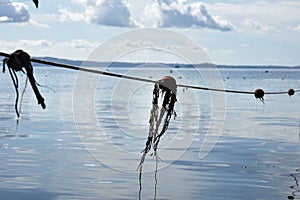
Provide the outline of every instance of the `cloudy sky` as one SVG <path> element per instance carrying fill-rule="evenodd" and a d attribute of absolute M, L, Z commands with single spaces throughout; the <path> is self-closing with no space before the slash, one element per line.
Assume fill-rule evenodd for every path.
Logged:
<path fill-rule="evenodd" d="M 254 0 L 250 1 L 242 0 L 205 0 L 201 1 L 191 0 L 145 0 L 141 1 L 127 0 L 71 0 L 67 1 L 55 0 L 40 0 L 40 4 L 37 10 L 31 0 L 20 0 L 16 1 L 0 0 L 0 29 L 1 33 L 0 44 L 0 50 L 4 52 L 11 52 L 18 48 L 22 48 L 34 56 L 53 56 L 62 58 L 82 60 L 86 59 L 97 46 L 110 39 L 126 32 L 143 28 L 161 28 L 176 31 L 190 38 L 203 47 L 212 61 L 217 64 L 256 65 L 286 65 L 291 66 L 300 65 L 300 13 L 300 1 L 296 0 Z M 133 54 L 130 59 L 139 61 L 144 59 L 137 53 L 135 58 Z M 173 61 L 157 57 L 153 61 Z"/>

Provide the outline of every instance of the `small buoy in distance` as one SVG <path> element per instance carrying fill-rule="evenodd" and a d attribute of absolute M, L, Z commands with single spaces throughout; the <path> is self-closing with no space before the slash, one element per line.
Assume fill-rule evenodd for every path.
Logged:
<path fill-rule="evenodd" d="M 255 99 L 256 98 L 262 99 L 264 96 L 264 91 L 261 89 L 256 89 L 254 92 Z"/>
<path fill-rule="evenodd" d="M 293 200 L 294 198 L 294 196 L 288 196 L 288 198 L 289 200 Z"/>
<path fill-rule="evenodd" d="M 288 95 L 291 96 L 295 94 L 295 90 L 293 89 L 289 89 L 288 91 Z"/>

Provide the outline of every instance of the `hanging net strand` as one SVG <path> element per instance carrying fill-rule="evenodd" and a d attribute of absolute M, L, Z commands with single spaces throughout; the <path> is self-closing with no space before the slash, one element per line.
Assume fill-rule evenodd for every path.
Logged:
<path fill-rule="evenodd" d="M 166 113 L 164 121 L 163 127 L 160 133 L 154 137 L 154 144 L 153 146 L 155 154 L 157 153 L 157 147 L 160 139 L 163 134 L 167 131 L 170 120 L 173 113 L 176 100 L 177 89 L 176 80 L 173 78 L 169 76 L 164 76 L 163 78 L 159 80 L 159 86 L 162 91 L 164 95 L 164 97 L 160 113 L 161 116 L 165 113 Z M 160 125 L 161 121 L 157 121 L 160 122 L 156 128 Z M 158 134 L 157 130 L 155 133 Z"/>
<path fill-rule="evenodd" d="M 37 0 L 33 0 L 34 5 L 35 3 L 35 5 L 37 9 L 39 5 L 39 1 Z"/>
<path fill-rule="evenodd" d="M 28 78 L 39 104 L 41 105 L 44 110 L 46 107 L 44 99 L 41 95 L 37 87 L 35 77 L 34 79 L 33 72 L 33 68 L 31 62 L 31 60 L 29 54 L 21 50 L 17 50 L 11 54 L 4 59 L 3 62 L 3 74 L 5 71 L 5 65 L 7 66 L 16 91 L 15 110 L 18 118 L 20 117 L 20 113 L 18 109 L 19 92 L 18 89 L 18 78 L 16 74 L 16 72 L 20 71 L 24 73 L 23 68 L 24 67 L 26 72 L 27 78 Z"/>
<path fill-rule="evenodd" d="M 158 146 L 160 139 L 167 130 L 171 117 L 174 112 L 174 108 L 176 100 L 177 89 L 176 80 L 169 76 L 165 76 L 155 83 L 153 91 L 152 107 L 150 112 L 149 127 L 149 131 L 145 147 L 142 152 L 142 156 L 138 168 L 141 172 L 144 161 L 147 154 L 153 146 L 154 154 L 158 162 L 160 159 L 157 152 Z M 159 110 L 159 99 L 160 93 L 162 96 L 162 104 Z M 163 123 L 161 130 L 159 131 L 160 125 Z"/>

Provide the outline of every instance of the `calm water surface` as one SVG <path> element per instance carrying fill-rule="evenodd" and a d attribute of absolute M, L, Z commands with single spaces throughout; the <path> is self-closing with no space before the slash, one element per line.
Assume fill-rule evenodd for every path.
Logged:
<path fill-rule="evenodd" d="M 8 74 L 1 74 L 0 97 L 0 199 L 47 199 L 51 200 L 70 199 L 229 199 L 288 199 L 288 195 L 300 200 L 300 187 L 298 182 L 300 178 L 300 94 L 296 94 L 291 98 L 287 95 L 265 95 L 265 105 L 251 95 L 226 94 L 225 108 L 213 104 L 211 93 L 204 91 L 197 91 L 178 89 L 177 118 L 171 121 L 169 129 L 160 142 L 159 151 L 162 162 L 158 163 L 157 173 L 155 172 L 156 162 L 150 155 L 146 158 L 141 181 L 136 171 L 148 132 L 148 124 L 153 85 L 144 83 L 103 77 L 99 80 L 92 74 L 85 75 L 86 84 L 78 84 L 78 73 L 62 69 L 35 67 L 35 75 L 40 84 L 53 88 L 55 92 L 46 88 L 39 88 L 46 100 L 47 110 L 42 110 L 38 105 L 29 86 L 23 98 L 21 118 L 17 126 L 14 105 L 15 92 Z M 264 69 L 221 69 L 221 77 L 212 77 L 221 80 L 225 88 L 252 91 L 257 88 L 262 88 L 266 91 L 284 91 L 290 88 L 300 89 L 300 70 L 292 69 L 282 70 L 270 68 L 267 74 Z M 157 79 L 164 75 L 171 75 L 177 78 L 177 82 L 205 86 L 206 80 L 192 69 L 173 69 L 172 73 L 167 69 L 109 69 L 113 71 Z M 215 126 L 212 122 L 212 113 L 213 109 L 226 114 L 215 117 L 217 121 L 224 121 L 220 136 L 208 155 L 203 158 L 199 158 L 199 151 L 210 131 L 214 132 Z M 21 90 L 24 82 L 24 76 L 21 76 Z M 92 80 L 97 80 L 95 88 Z"/>

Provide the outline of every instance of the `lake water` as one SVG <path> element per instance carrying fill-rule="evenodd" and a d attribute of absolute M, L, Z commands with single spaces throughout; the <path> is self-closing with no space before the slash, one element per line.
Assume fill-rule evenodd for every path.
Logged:
<path fill-rule="evenodd" d="M 49 200 L 76 199 L 242 199 L 287 199 L 293 197 L 300 200 L 300 188 L 299 184 L 300 174 L 300 96 L 298 92 L 290 98 L 287 94 L 265 96 L 265 105 L 250 94 L 235 94 L 227 93 L 217 97 L 215 92 L 178 88 L 177 104 L 175 108 L 178 117 L 170 122 L 169 129 L 160 141 L 158 151 L 162 161 L 158 163 L 156 172 L 156 160 L 149 154 L 146 158 L 141 180 L 136 170 L 148 135 L 148 124 L 151 105 L 153 84 L 102 76 L 99 80 L 96 75 L 49 67 L 35 67 L 35 76 L 39 83 L 55 90 L 40 87 L 40 91 L 46 100 L 47 107 L 44 111 L 38 105 L 29 85 L 23 98 L 21 117 L 17 126 L 14 108 L 15 92 L 8 73 L 1 74 L 0 97 L 0 199 L 44 199 Z M 109 71 L 155 79 L 168 75 L 174 76 L 178 82 L 209 87 L 209 82 L 221 82 L 226 89 L 253 91 L 257 88 L 262 88 L 266 91 L 286 91 L 290 88 L 300 89 L 300 69 L 268 69 L 268 73 L 263 69 L 220 69 L 221 77 L 207 77 L 204 69 L 199 69 L 200 74 L 195 73 L 195 69 L 153 69 L 140 67 L 135 69 L 117 68 L 110 68 Z M 20 91 L 25 79 L 20 73 Z M 208 147 L 207 151 L 201 154 L 202 147 Z"/>

